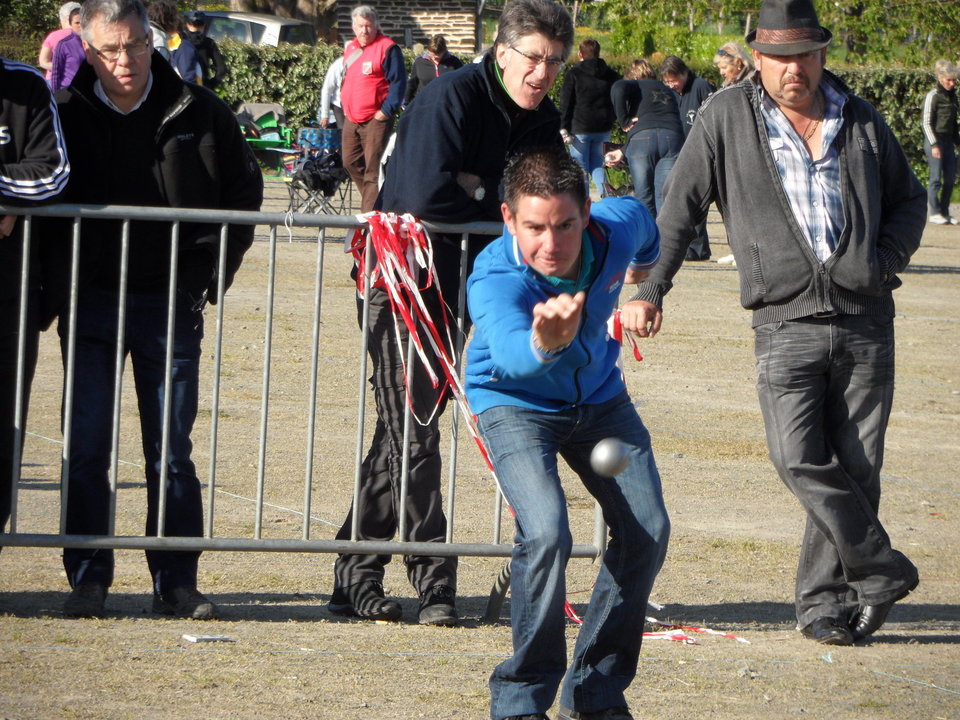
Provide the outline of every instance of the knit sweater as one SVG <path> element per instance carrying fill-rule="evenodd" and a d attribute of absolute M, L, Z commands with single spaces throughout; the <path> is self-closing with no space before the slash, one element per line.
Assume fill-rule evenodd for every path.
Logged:
<path fill-rule="evenodd" d="M 794 216 L 767 141 L 758 82 L 752 78 L 723 89 L 707 99 L 664 187 L 664 204 L 658 216 L 663 258 L 635 295 L 660 307 L 691 241 L 697 236 L 696 227 L 706 216 L 709 205 L 715 202 L 721 212 L 739 273 L 742 306 L 753 311 L 753 326 L 822 313 L 838 313 L 893 316 L 894 306 L 891 291 L 902 283 L 897 277 L 919 245 L 926 218 L 925 191 L 913 173 L 900 146 L 884 119 L 869 103 L 851 94 L 836 76 L 826 71 L 822 79 L 847 95 L 842 111 L 843 125 L 837 138 L 843 193 L 843 227 L 835 252 L 823 263 L 818 260 Z"/>

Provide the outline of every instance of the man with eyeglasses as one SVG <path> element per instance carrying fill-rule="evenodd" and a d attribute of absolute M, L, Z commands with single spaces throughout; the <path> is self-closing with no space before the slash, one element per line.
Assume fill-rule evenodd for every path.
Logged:
<path fill-rule="evenodd" d="M 126 281 L 123 355 L 131 358 L 140 419 L 148 497 L 146 534 L 157 535 L 161 464 L 166 462 L 165 536 L 200 537 L 203 532 L 202 492 L 191 457 L 191 433 L 198 409 L 198 382 L 205 301 L 217 302 L 220 226 L 185 222 L 179 226 L 168 447 L 162 458 L 171 226 L 166 222 L 131 222 L 128 262 L 123 264 L 119 221 L 84 221 L 81 228 L 72 415 L 63 422 L 70 439 L 66 533 L 104 536 L 110 528 L 110 489 L 108 484 L 121 278 Z M 140 0 L 86 0 L 80 21 L 87 60 L 70 86 L 56 95 L 73 169 L 65 199 L 82 204 L 259 210 L 263 192 L 262 176 L 231 110 L 208 89 L 182 81 L 166 61 L 154 54 L 149 20 Z M 146 557 L 153 580 L 153 612 L 205 620 L 219 617 L 218 607 L 196 589 L 199 552 L 147 550 Z M 113 551 L 66 548 L 62 558 L 72 590 L 64 605 L 65 616 L 101 616 L 114 569 Z M 50 279 L 61 291 L 61 343 L 65 361 L 69 350 L 67 290 L 70 252 L 69 234 L 47 254 L 58 257 L 62 277 Z M 228 288 L 253 238 L 253 226 L 231 225 L 228 232 L 223 284 Z"/>
<path fill-rule="evenodd" d="M 507 157 L 523 149 L 547 145 L 561 146 L 559 112 L 546 96 L 573 44 L 573 22 L 564 7 L 550 0 L 516 0 L 504 6 L 495 47 L 481 62 L 442 75 L 422 90 L 400 119 L 396 144 L 377 206 L 384 211 L 412 214 L 420 219 L 442 223 L 500 220 L 500 186 Z M 399 526 L 404 414 L 407 401 L 402 344 L 406 342 L 406 328 L 394 324 L 386 291 L 376 287 L 370 289 L 369 348 L 378 415 L 375 437 L 361 468 L 360 505 L 351 509 L 337 539 L 351 538 L 352 513 L 359 513 L 359 540 L 391 539 Z M 446 403 L 432 384 L 425 369 L 417 362 L 409 369 L 412 412 L 425 421 L 439 404 L 428 423 L 411 422 L 406 541 L 444 542 L 447 524 L 442 505 L 438 421 Z M 340 555 L 335 566 L 335 585 L 329 608 L 334 612 L 368 619 L 397 620 L 403 614 L 399 602 L 385 598 L 382 583 L 387 555 Z M 455 625 L 456 557 L 406 556 L 408 578 L 420 597 L 419 621 L 426 624 Z M 460 236 L 432 233 L 433 257 L 445 309 L 429 293 L 429 312 L 439 327 L 445 318 L 454 329 L 458 315 L 461 257 Z M 469 241 L 468 264 L 491 238 L 474 235 Z M 453 353 L 464 343 L 470 320 L 454 341 Z"/>

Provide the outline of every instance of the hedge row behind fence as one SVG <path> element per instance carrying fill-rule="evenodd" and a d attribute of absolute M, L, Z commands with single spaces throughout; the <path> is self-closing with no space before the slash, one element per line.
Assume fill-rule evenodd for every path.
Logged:
<path fill-rule="evenodd" d="M 222 48 L 231 72 L 218 92 L 232 106 L 245 102 L 277 102 L 285 107 L 288 125 L 295 128 L 315 119 L 326 69 L 341 52 L 338 47 L 321 43 L 315 46 L 282 45 L 278 47 L 260 47 L 224 42 Z M 934 79 L 929 70 L 876 68 L 843 68 L 834 70 L 854 92 L 874 105 L 883 115 L 899 139 L 915 171 L 922 178 L 926 178 L 927 170 L 924 158 L 921 113 L 924 96 L 933 87 Z M 692 69 L 713 82 L 718 80 L 716 68 L 711 65 Z M 551 93 L 555 100 L 564 77 L 562 73 Z M 609 63 L 619 71 L 624 70 L 614 58 Z M 413 54 L 405 50 L 408 65 L 412 60 Z"/>
<path fill-rule="evenodd" d="M 277 102 L 285 107 L 288 126 L 295 128 L 315 119 L 326 69 L 342 51 L 339 47 L 322 43 L 313 46 L 284 44 L 278 47 L 254 46 L 225 41 L 221 46 L 231 73 L 217 93 L 233 107 L 242 102 Z M 923 153 L 923 138 L 920 124 L 923 98 L 935 82 L 932 73 L 925 69 L 889 69 L 876 67 L 833 69 L 855 93 L 873 104 L 884 116 L 899 139 L 915 171 L 924 180 L 928 175 Z M 700 65 L 690 62 L 694 71 L 718 85 L 719 77 L 714 65 Z M 609 57 L 609 65 L 622 72 L 629 60 Z M 562 73 L 551 93 L 556 102 L 563 79 Z M 35 62 L 34 49 L 37 43 L 31 43 L 28 62 Z M 414 54 L 406 49 L 404 53 L 409 67 Z M 6 47 L 6 55 L 14 57 L 18 55 Z"/>

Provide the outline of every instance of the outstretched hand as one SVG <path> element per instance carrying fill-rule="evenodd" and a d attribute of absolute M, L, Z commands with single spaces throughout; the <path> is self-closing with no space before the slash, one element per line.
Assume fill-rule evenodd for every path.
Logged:
<path fill-rule="evenodd" d="M 548 352 L 561 348 L 572 342 L 578 330 L 586 294 L 582 290 L 575 295 L 563 294 L 551 298 L 534 306 L 533 311 L 533 319 L 531 327 L 535 344 L 540 348 Z"/>
<path fill-rule="evenodd" d="M 653 304 L 642 300 L 634 300 L 625 304 L 621 309 L 620 319 L 622 328 L 642 338 L 653 338 L 660 329 L 662 321 L 662 311 Z"/>

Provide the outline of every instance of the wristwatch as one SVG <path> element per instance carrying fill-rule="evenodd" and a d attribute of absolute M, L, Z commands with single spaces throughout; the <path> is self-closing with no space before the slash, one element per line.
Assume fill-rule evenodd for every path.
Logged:
<path fill-rule="evenodd" d="M 482 183 L 473 191 L 472 195 L 473 199 L 479 202 L 483 200 L 485 196 L 485 188 Z"/>

